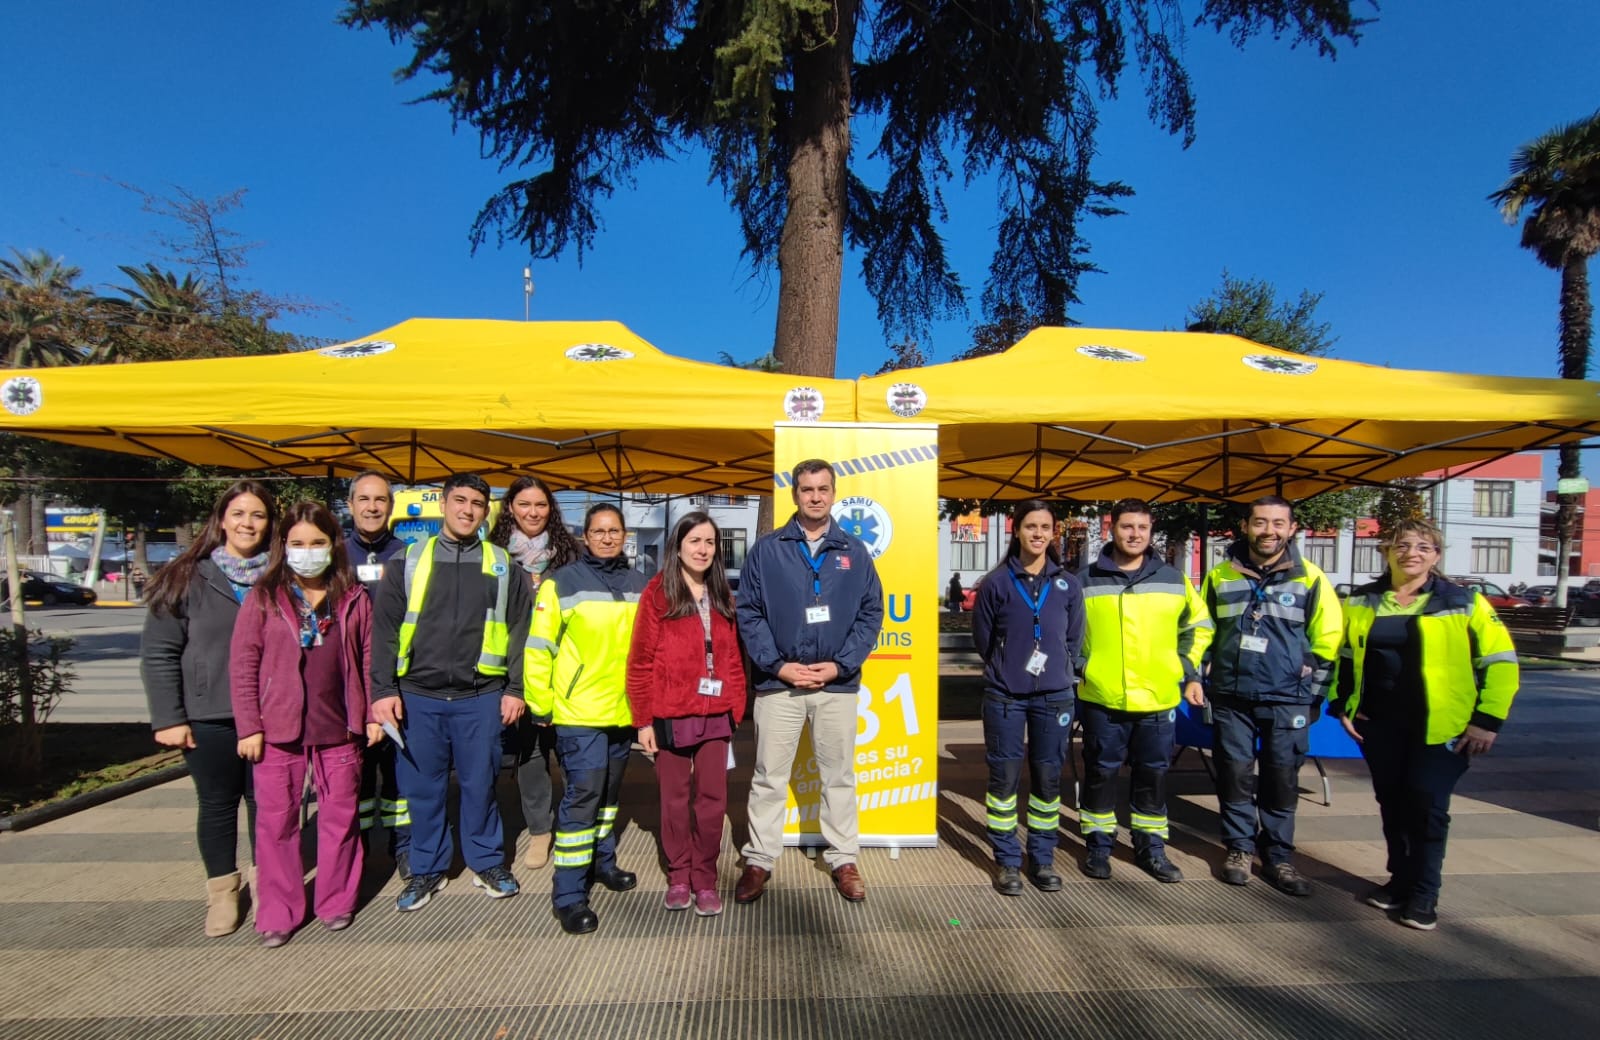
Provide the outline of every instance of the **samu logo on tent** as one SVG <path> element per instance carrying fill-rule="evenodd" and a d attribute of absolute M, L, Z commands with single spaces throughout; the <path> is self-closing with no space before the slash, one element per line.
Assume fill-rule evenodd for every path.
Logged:
<path fill-rule="evenodd" d="M 893 524 L 888 511 L 873 499 L 863 496 L 850 496 L 835 503 L 831 513 L 841 529 L 864 543 L 874 559 L 880 557 L 890 544 L 893 534 Z"/>

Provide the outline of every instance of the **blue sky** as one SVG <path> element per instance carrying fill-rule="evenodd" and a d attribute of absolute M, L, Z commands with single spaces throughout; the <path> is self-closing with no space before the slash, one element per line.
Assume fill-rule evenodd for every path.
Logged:
<path fill-rule="evenodd" d="M 1096 175 L 1136 187 L 1124 214 L 1086 226 L 1102 274 L 1085 277 L 1076 318 L 1088 327 L 1178 327 L 1188 307 L 1218 285 L 1222 269 L 1271 281 L 1289 296 L 1306 287 L 1327 294 L 1319 315 L 1334 325 L 1337 357 L 1402 366 L 1516 375 L 1555 375 L 1557 278 L 1520 246 L 1484 197 L 1504 180 L 1511 151 L 1537 134 L 1600 106 L 1600 5 L 1590 0 L 1529 0 L 1517 6 L 1484 0 L 1421 4 L 1390 1 L 1356 47 L 1342 47 L 1336 62 L 1265 40 L 1238 51 L 1208 31 L 1191 30 L 1186 54 L 1199 101 L 1198 141 L 1190 148 L 1150 126 L 1134 79 L 1106 110 Z M 44 248 L 80 266 L 97 285 L 117 280 L 116 264 L 154 258 L 153 221 L 113 179 L 161 192 L 175 184 L 210 197 L 244 186 L 250 195 L 233 225 L 259 243 L 248 272 L 255 288 L 312 299 L 333 309 L 286 322 L 297 332 L 348 340 L 412 316 L 521 318 L 523 251 L 513 245 L 470 252 L 466 232 L 479 207 L 503 179 L 469 130 L 454 133 L 442 106 L 405 104 L 422 91 L 391 76 L 408 55 L 381 34 L 338 27 L 336 2 L 293 0 L 270 4 L 86 2 L 0 5 L 8 104 L 0 125 L 0 247 Z M 667 351 L 704 359 L 757 356 L 771 349 L 777 278 L 754 276 L 740 260 L 737 226 L 698 156 L 649 169 L 604 207 L 605 228 L 580 267 L 576 254 L 534 264 L 536 318 L 616 318 Z M 971 318 L 939 324 L 925 346 L 941 361 L 965 348 L 993 242 L 992 192 L 953 190 L 949 246 L 974 304 Z M 853 257 L 842 304 L 838 375 L 875 371 L 887 350 Z"/>

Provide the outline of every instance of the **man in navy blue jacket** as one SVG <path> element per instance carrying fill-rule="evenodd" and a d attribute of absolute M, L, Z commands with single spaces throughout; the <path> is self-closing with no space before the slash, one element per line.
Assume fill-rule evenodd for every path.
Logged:
<path fill-rule="evenodd" d="M 797 512 L 783 528 L 757 541 L 744 560 L 737 606 L 738 628 L 752 662 L 758 747 L 748 804 L 749 840 L 743 850 L 746 865 L 735 889 L 735 902 L 750 903 L 761 896 L 781 851 L 787 786 L 800 737 L 809 721 L 821 788 L 820 829 L 829 847 L 824 854 L 839 893 L 854 903 L 865 899 L 864 883 L 857 868 L 858 834 L 854 752 L 860 673 L 879 636 L 884 614 L 882 587 L 869 550 L 861 541 L 846 534 L 832 518 L 836 474 L 826 461 L 814 459 L 799 463 L 793 470 L 792 490 Z"/>
<path fill-rule="evenodd" d="M 408 543 L 391 533 L 390 522 L 394 501 L 388 478 L 379 472 L 367 469 L 350 480 L 347 503 L 354 527 L 345 539 L 348 558 L 369 596 L 375 596 L 389 561 L 404 553 Z M 360 827 L 372 852 L 371 831 L 379 823 L 388 834 L 388 849 L 401 880 L 409 881 L 410 821 L 408 804 L 399 792 L 395 775 L 395 744 L 385 739 L 377 745 L 364 751 L 362 780 L 359 797 Z"/>

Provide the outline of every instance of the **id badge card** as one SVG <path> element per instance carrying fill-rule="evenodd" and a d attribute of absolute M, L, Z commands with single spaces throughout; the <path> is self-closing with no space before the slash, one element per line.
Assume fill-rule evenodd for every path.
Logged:
<path fill-rule="evenodd" d="M 1045 653 L 1036 648 L 1032 653 L 1025 666 L 1025 670 L 1030 674 L 1036 676 L 1041 674 L 1045 668 L 1048 657 Z"/>
<path fill-rule="evenodd" d="M 721 696 L 723 684 L 723 680 L 707 677 L 701 677 L 698 682 L 698 694 L 702 696 L 711 697 Z"/>
<path fill-rule="evenodd" d="M 1266 653 L 1268 646 L 1268 641 L 1266 637 L 1258 635 L 1242 635 L 1240 643 L 1241 650 L 1256 653 Z"/>
<path fill-rule="evenodd" d="M 384 572 L 384 565 L 380 562 L 361 564 L 356 567 L 359 580 L 364 583 L 376 582 L 382 580 Z"/>
<path fill-rule="evenodd" d="M 828 605 L 816 605 L 807 608 L 806 613 L 806 624 L 820 624 L 830 622 L 830 611 Z"/>

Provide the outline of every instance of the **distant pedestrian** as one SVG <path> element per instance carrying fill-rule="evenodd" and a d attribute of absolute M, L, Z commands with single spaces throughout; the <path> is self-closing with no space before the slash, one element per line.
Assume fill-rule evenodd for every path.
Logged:
<path fill-rule="evenodd" d="M 1012 535 L 1005 560 L 982 581 L 973 615 L 973 642 L 985 665 L 982 717 L 988 779 L 985 798 L 988 836 L 998 868 L 993 884 L 1000 895 L 1022 895 L 1023 848 L 1016 838 L 1023 759 L 1028 763 L 1027 836 L 1027 877 L 1042 892 L 1060 892 L 1064 882 L 1053 867 L 1061 813 L 1060 782 L 1074 716 L 1077 669 L 1084 629 L 1084 596 L 1079 580 L 1064 568 L 1055 539 L 1055 518 L 1046 501 L 1030 499 L 1016 505 L 1011 516 Z"/>
<path fill-rule="evenodd" d="M 404 561 L 393 562 L 405 552 L 408 544 L 393 533 L 390 523 L 394 501 L 388 478 L 380 472 L 368 470 L 355 475 L 350 482 L 347 503 L 354 525 L 345 542 L 346 557 L 369 598 L 375 597 L 388 568 L 402 566 Z M 384 740 L 364 753 L 360 799 L 360 826 L 370 854 L 374 830 L 379 827 L 387 834 L 387 851 L 402 882 L 411 879 L 409 806 L 399 790 L 396 772 L 396 744 Z"/>
<path fill-rule="evenodd" d="M 228 681 L 231 640 L 240 605 L 265 570 L 274 532 L 276 505 L 271 491 L 259 482 L 244 479 L 230 486 L 216 502 L 204 527 L 188 548 L 158 572 L 148 587 L 148 609 L 141 644 L 141 673 L 157 744 L 182 749 L 198 798 L 197 842 L 207 877 L 206 935 L 215 937 L 229 934 L 239 928 L 241 878 L 237 858 L 239 803 L 246 804 L 250 841 L 254 846 L 256 810 L 249 767 L 237 754 L 238 739 Z"/>
<path fill-rule="evenodd" d="M 1385 544 L 1387 574 L 1355 591 L 1345 606 L 1345 639 L 1332 711 L 1362 748 L 1379 805 L 1390 878 L 1364 898 L 1377 909 L 1399 910 L 1401 923 L 1417 930 L 1435 929 L 1453 790 L 1475 757 L 1491 750 L 1520 684 L 1519 668 L 1513 642 L 1493 607 L 1481 593 L 1457 586 L 1436 572 L 1444 545 L 1441 530 L 1431 522 L 1412 520 L 1397 525 Z"/>
<path fill-rule="evenodd" d="M 660 799 L 660 840 L 668 871 L 665 907 L 676 912 L 693 906 L 699 916 L 714 916 L 723 910 L 716 882 L 727 800 L 728 753 L 733 734 L 745 714 L 747 691 L 733 598 L 722 561 L 719 530 L 709 514 L 695 510 L 680 518 L 671 532 L 663 570 L 646 584 L 635 621 L 628 663 L 628 695 L 638 739 L 645 752 L 654 755 Z"/>
<path fill-rule="evenodd" d="M 258 806 L 257 831 L 256 929 L 265 948 L 281 947 L 306 920 L 306 904 L 299 815 L 308 770 L 317 794 L 315 912 L 326 928 L 335 932 L 350 926 L 356 909 L 363 859 L 358 813 L 363 747 L 378 743 L 384 735 L 370 714 L 369 679 L 372 604 L 348 563 L 343 536 L 332 513 L 319 502 L 301 502 L 291 506 L 281 522 L 268 567 L 241 608 L 232 639 L 230 679 L 240 758 L 252 763 Z"/>
<path fill-rule="evenodd" d="M 635 888 L 637 875 L 618 866 L 616 824 L 621 786 L 635 735 L 627 692 L 627 662 L 634 621 L 646 579 L 631 569 L 624 550 L 626 529 L 620 508 L 608 502 L 591 505 L 584 519 L 584 557 L 548 575 L 540 585 L 526 646 L 527 703 L 537 722 L 554 724 L 557 754 L 566 783 L 556 819 L 552 910 L 568 934 L 593 933 L 599 920 L 589 904 L 589 893 L 595 881 L 614 892 Z"/>
<path fill-rule="evenodd" d="M 959 574 L 952 573 L 947 590 L 947 602 L 948 610 L 953 613 L 958 613 L 962 611 L 964 598 L 964 588 Z"/>
<path fill-rule="evenodd" d="M 507 549 L 516 567 L 527 577 L 531 594 L 535 596 L 543 578 L 582 557 L 583 549 L 566 524 L 551 487 L 535 476 L 522 476 L 514 479 L 501 501 L 500 511 L 488 540 Z M 557 797 L 552 775 L 556 735 L 552 725 L 537 723 L 527 712 L 506 733 L 506 742 L 516 763 L 515 775 L 529 840 L 523 864 L 530 869 L 542 869 L 550 861 Z"/>

